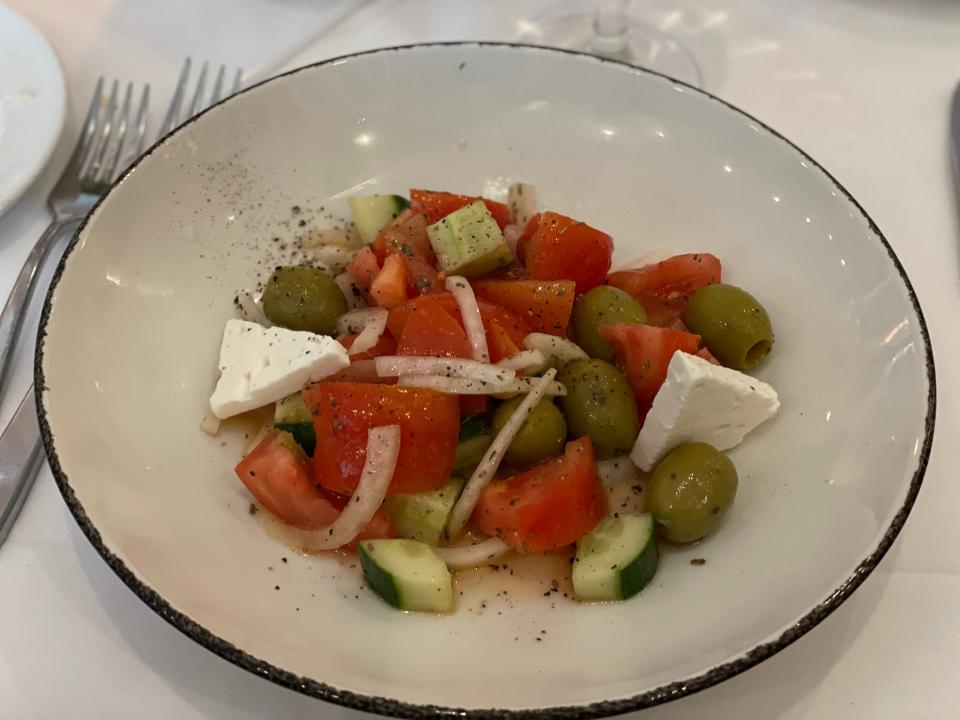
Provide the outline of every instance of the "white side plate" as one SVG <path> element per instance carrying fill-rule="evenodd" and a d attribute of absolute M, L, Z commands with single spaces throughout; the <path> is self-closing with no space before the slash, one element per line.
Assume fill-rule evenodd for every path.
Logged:
<path fill-rule="evenodd" d="M 63 130 L 65 115 L 65 90 L 64 81 L 56 55 L 45 39 L 28 21 L 5 5 L 0 4 L 0 215 L 16 201 L 47 163 Z"/>

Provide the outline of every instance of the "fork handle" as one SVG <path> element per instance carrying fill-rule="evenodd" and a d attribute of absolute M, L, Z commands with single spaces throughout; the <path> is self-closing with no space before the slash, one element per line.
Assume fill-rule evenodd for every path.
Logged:
<path fill-rule="evenodd" d="M 43 452 L 37 420 L 34 390 L 31 386 L 10 422 L 0 435 L 0 545 L 2 545 L 13 525 L 45 457 Z"/>
<path fill-rule="evenodd" d="M 39 269 L 43 264 L 63 229 L 77 220 L 75 219 L 54 219 L 41 236 L 30 252 L 19 273 L 0 315 L 0 397 L 2 397 L 7 384 L 13 351 L 34 293 Z"/>

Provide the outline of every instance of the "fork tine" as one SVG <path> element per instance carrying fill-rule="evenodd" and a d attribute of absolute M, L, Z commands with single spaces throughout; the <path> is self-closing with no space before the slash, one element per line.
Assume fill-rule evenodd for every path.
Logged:
<path fill-rule="evenodd" d="M 231 95 L 235 94 L 241 90 L 242 84 L 242 69 L 238 68 L 235 74 L 234 80 L 230 94 Z"/>
<path fill-rule="evenodd" d="M 189 75 L 191 66 L 191 58 L 187 57 L 182 67 L 178 80 L 174 95 L 159 132 L 160 136 L 164 136 L 178 125 L 178 121 Z"/>
<path fill-rule="evenodd" d="M 142 152 L 144 145 L 146 136 L 148 111 L 150 94 L 150 85 L 148 84 L 144 87 L 135 123 L 135 134 L 132 146 L 136 155 L 139 156 Z"/>
<path fill-rule="evenodd" d="M 133 86 L 132 82 L 127 82 L 121 111 L 118 119 L 116 132 L 111 134 L 110 143 L 112 150 L 109 159 L 100 167 L 94 180 L 96 183 L 111 182 L 116 174 L 118 164 L 124 149 L 129 123 L 131 110 Z"/>
<path fill-rule="evenodd" d="M 105 178 L 112 182 L 131 165 L 134 159 L 142 153 L 147 127 L 147 112 L 149 104 L 150 86 L 146 83 L 140 96 L 139 104 L 136 115 L 131 124 L 128 122 L 129 141 L 122 146 L 119 156 L 112 173 Z"/>
<path fill-rule="evenodd" d="M 103 114 L 103 124 L 95 135 L 95 146 L 91 149 L 90 156 L 91 161 L 81 174 L 81 178 L 95 178 L 104 163 L 117 106 L 118 81 L 114 79 L 111 85 L 111 90 L 106 109 Z"/>
<path fill-rule="evenodd" d="M 226 66 L 222 64 L 217 73 L 210 99 L 209 105 L 215 105 L 221 98 L 226 71 Z"/>
<path fill-rule="evenodd" d="M 84 129 L 68 163 L 68 168 L 73 168 L 72 175 L 79 175 L 79 171 L 86 163 L 91 153 L 99 111 L 102 105 L 103 97 L 104 77 L 100 76 L 97 81 L 91 101 L 84 123 Z"/>
<path fill-rule="evenodd" d="M 208 70 L 208 64 L 205 60 L 201 68 L 196 87 L 189 109 L 188 114 L 184 121 L 196 115 L 202 108 L 202 100 L 206 83 L 206 79 Z"/>

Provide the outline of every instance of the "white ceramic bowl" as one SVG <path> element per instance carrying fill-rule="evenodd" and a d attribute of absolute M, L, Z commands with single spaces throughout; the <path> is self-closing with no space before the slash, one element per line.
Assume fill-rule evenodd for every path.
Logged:
<path fill-rule="evenodd" d="M 76 237 L 59 270 L 45 310 L 37 366 L 38 401 L 48 456 L 68 505 L 94 546 L 131 589 L 174 626 L 229 661 L 288 687 L 340 704 L 387 714 L 425 716 L 436 706 L 472 710 L 477 717 L 549 709 L 555 714 L 602 716 L 662 702 L 720 682 L 770 656 L 815 626 L 856 588 L 894 541 L 918 492 L 933 433 L 934 377 L 930 345 L 916 299 L 892 250 L 855 201 L 815 162 L 760 122 L 706 94 L 635 68 L 569 52 L 469 43 L 380 50 L 321 63 L 268 81 L 213 108 L 157 144 L 102 200 Z M 245 444 L 237 431 L 212 440 L 198 430 L 216 374 L 216 352 L 234 291 L 265 277 L 272 262 L 264 254 L 300 232 L 298 220 L 344 212 L 347 194 L 424 186 L 467 193 L 498 192 L 519 178 L 537 184 L 543 204 L 612 232 L 621 261 L 656 245 L 720 255 L 727 281 L 747 287 L 764 301 L 777 329 L 776 349 L 758 374 L 781 392 L 783 411 L 732 453 L 741 475 L 740 495 L 720 531 L 700 546 L 667 552 L 654 583 L 632 601 L 603 606 L 581 605 L 535 586 L 525 593 L 490 571 L 486 584 L 468 583 L 457 614 L 443 618 L 395 613 L 363 588 L 358 571 L 329 558 L 295 556 L 270 538 L 248 513 L 249 496 L 231 471 Z"/>

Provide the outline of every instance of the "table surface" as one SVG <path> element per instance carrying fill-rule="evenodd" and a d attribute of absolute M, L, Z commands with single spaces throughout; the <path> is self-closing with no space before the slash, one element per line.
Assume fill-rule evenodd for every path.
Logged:
<path fill-rule="evenodd" d="M 937 364 L 939 391 L 936 440 L 923 490 L 903 534 L 882 564 L 848 602 L 815 630 L 772 659 L 718 687 L 642 714 L 644 718 L 738 717 L 743 718 L 943 718 L 957 713 L 952 691 L 960 675 L 960 554 L 953 551 L 960 490 L 949 464 L 958 428 L 957 378 L 960 338 L 954 319 L 960 290 L 959 236 L 948 155 L 947 108 L 960 75 L 960 4 L 939 0 L 773 0 L 635 0 L 632 11 L 680 38 L 700 58 L 708 89 L 769 123 L 823 163 L 859 200 L 884 231 L 913 280 L 929 323 Z M 78 531 L 45 467 L 0 557 L 0 716 L 14 718 L 256 718 L 359 718 L 359 714 L 295 694 L 235 668 L 184 637 L 148 609 L 109 570 Z M 243 61 L 261 74 L 358 50 L 420 41 L 470 39 L 514 39 L 528 20 L 576 3 L 553 0 L 500 0 L 472 3 L 437 0 L 373 0 L 311 5 L 290 0 L 242 0 L 204 4 L 206 14 L 183 10 L 190 32 L 157 38 L 155 3 L 138 0 L 6 0 L 36 24 L 59 53 L 71 98 L 67 130 L 52 163 L 28 192 L 0 221 L 0 291 L 5 296 L 34 239 L 48 222 L 44 201 L 70 150 L 95 75 L 105 69 L 134 79 L 153 72 L 157 97 L 163 98 L 184 55 L 216 51 L 211 60 Z M 305 17 L 316 24 L 311 40 L 266 56 L 244 55 L 243 33 L 258 33 L 266 21 L 299 23 Z M 28 386 L 32 348 L 27 342 L 17 357 L 14 391 L 0 409 L 0 423 L 9 418 L 17 395 Z M 229 13 L 232 33 L 223 33 L 217 10 Z"/>

